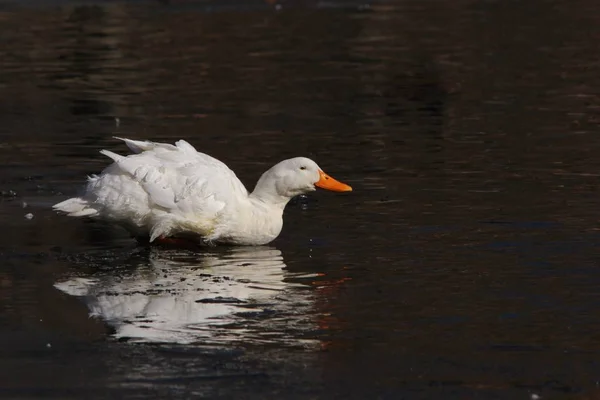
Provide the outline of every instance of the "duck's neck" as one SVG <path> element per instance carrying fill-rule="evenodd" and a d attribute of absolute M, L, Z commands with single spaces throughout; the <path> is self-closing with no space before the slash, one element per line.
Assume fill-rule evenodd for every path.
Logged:
<path fill-rule="evenodd" d="M 267 206 L 283 210 L 287 204 L 290 200 L 290 197 L 282 196 L 267 190 L 260 190 L 256 188 L 249 196 L 250 200 L 254 202 L 260 203 Z"/>
<path fill-rule="evenodd" d="M 257 183 L 253 191 L 249 196 L 251 200 L 260 202 L 273 207 L 280 208 L 283 210 L 291 198 L 290 196 L 282 195 L 277 187 L 277 181 L 274 176 L 273 170 L 269 170 L 263 174 Z"/>

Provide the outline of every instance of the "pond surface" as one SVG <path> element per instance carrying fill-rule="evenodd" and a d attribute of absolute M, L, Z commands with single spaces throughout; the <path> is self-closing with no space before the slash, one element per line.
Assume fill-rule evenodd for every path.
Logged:
<path fill-rule="evenodd" d="M 333 2 L 187 1 L 25 2 L 0 3 L 0 259 L 0 396 L 4 398 L 249 398 L 398 399 L 403 398 L 600 399 L 600 259 L 599 201 L 600 161 L 600 2 L 589 0 L 472 1 Z M 326 172 L 355 188 L 350 194 L 316 192 L 292 202 L 286 209 L 283 234 L 268 246 L 253 248 L 213 248 L 200 252 L 139 247 L 120 228 L 55 214 L 50 206 L 79 192 L 87 175 L 100 172 L 110 161 L 97 152 L 103 148 L 125 155 L 126 147 L 112 136 L 170 142 L 182 139 L 228 164 L 251 190 L 261 173 L 283 158 L 302 155 L 315 159 Z"/>

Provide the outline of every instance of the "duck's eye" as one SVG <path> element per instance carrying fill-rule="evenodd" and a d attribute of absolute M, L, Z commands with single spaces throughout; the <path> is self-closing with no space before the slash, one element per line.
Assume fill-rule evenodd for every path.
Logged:
<path fill-rule="evenodd" d="M 306 167 L 305 166 L 301 166 L 300 169 L 302 170 L 306 170 Z"/>

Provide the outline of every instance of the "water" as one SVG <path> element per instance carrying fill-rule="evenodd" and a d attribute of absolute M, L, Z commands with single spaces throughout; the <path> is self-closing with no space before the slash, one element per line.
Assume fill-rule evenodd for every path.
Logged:
<path fill-rule="evenodd" d="M 591 399 L 599 396 L 600 292 L 598 212 L 600 73 L 597 51 L 600 6 L 594 1 L 565 2 L 560 0 L 407 2 L 193 2 L 3 2 L 0 6 L 0 217 L 2 221 L 0 283 L 0 395 L 5 398 L 412 398 Z M 227 163 L 250 189 L 262 172 L 281 159 L 301 155 L 314 158 L 326 172 L 355 188 L 351 194 L 315 193 L 288 205 L 282 235 L 268 246 L 257 248 L 215 248 L 202 253 L 139 247 L 117 228 L 56 215 L 50 205 L 76 194 L 88 174 L 97 173 L 109 162 L 97 150 L 127 151 L 113 135 L 172 142 L 181 138 Z"/>

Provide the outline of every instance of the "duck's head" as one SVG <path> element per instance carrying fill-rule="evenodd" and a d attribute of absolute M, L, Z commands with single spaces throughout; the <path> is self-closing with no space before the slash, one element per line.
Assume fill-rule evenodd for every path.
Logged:
<path fill-rule="evenodd" d="M 325 173 L 313 160 L 303 157 L 299 157 L 285 160 L 277 164 L 262 175 L 255 188 L 253 193 L 262 197 L 279 197 L 288 199 L 301 194 L 316 190 L 316 187 L 337 192 L 342 192 L 351 191 L 352 189 L 349 185 L 339 182 Z"/>

